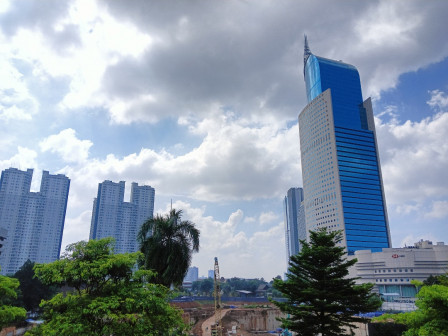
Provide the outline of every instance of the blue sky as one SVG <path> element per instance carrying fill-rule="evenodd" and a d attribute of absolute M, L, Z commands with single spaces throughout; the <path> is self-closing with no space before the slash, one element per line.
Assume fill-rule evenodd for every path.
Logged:
<path fill-rule="evenodd" d="M 71 183 L 63 245 L 88 238 L 92 205 L 99 183 L 104 180 L 136 182 L 156 188 L 156 213 L 166 213 L 171 202 L 201 229 L 201 250 L 192 260 L 203 276 L 212 268 L 215 255 L 219 258 L 222 276 L 261 277 L 269 279 L 286 270 L 282 199 L 290 187 L 301 186 L 300 150 L 297 116 L 306 104 L 302 63 L 303 35 L 307 33 L 312 52 L 319 56 L 342 60 L 357 67 L 361 77 L 364 98 L 372 96 L 393 245 L 399 247 L 424 239 L 448 242 L 448 145 L 448 42 L 446 38 L 448 3 L 441 1 L 274 1 L 110 1 L 36 1 L 1 1 L 0 13 L 0 167 L 34 168 L 33 189 L 38 189 L 42 170 L 69 175 Z"/>

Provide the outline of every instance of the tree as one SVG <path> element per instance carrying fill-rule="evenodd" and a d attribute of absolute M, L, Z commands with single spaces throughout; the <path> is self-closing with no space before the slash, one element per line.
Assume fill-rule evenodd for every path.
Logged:
<path fill-rule="evenodd" d="M 49 286 L 43 284 L 40 280 L 35 277 L 34 268 L 35 263 L 29 260 L 27 260 L 21 268 L 15 273 L 13 277 L 19 280 L 20 284 L 19 289 L 18 302 L 28 311 L 37 310 L 42 299 L 48 300 L 54 295 L 56 294 L 56 288 Z"/>
<path fill-rule="evenodd" d="M 142 264 L 145 268 L 156 272 L 155 282 L 169 287 L 171 285 L 181 285 L 191 263 L 192 253 L 199 251 L 199 239 L 200 233 L 191 221 L 181 221 L 182 210 L 178 210 L 172 209 L 169 214 L 164 216 L 158 215 L 144 222 L 138 234 L 138 241 L 140 245 L 140 249 L 144 256 L 144 260 Z"/>
<path fill-rule="evenodd" d="M 4 327 L 11 323 L 21 320 L 25 319 L 26 315 L 26 310 L 22 308 L 13 306 L 9 303 L 14 299 L 17 298 L 17 293 L 16 291 L 19 286 L 19 280 L 5 276 L 0 275 L 0 331 Z"/>
<path fill-rule="evenodd" d="M 171 335 L 175 332 L 181 332 L 184 327 L 179 310 L 169 304 L 169 291 L 166 287 L 154 284 L 149 282 L 154 273 L 147 270 L 139 270 L 133 273 L 138 258 L 142 257 L 141 252 L 121 254 L 113 254 L 113 238 L 87 241 L 82 241 L 68 246 L 61 260 L 46 264 L 36 264 L 35 269 L 37 277 L 45 284 L 71 287 L 73 290 L 65 294 L 59 293 L 51 299 L 42 303 L 44 323 L 39 327 L 31 331 L 29 335 L 59 335 L 63 336 L 84 335 Z"/>
<path fill-rule="evenodd" d="M 341 231 L 327 232 L 325 228 L 317 231 L 310 231 L 310 243 L 301 240 L 302 248 L 300 253 L 291 257 L 289 265 L 289 272 L 287 280 L 274 279 L 274 288 L 280 291 L 287 298 L 286 302 L 274 302 L 283 312 L 290 314 L 290 318 L 281 318 L 282 326 L 294 331 L 299 335 L 312 335 L 333 336 L 345 334 L 343 327 L 356 328 L 356 326 L 352 323 L 365 320 L 354 315 L 358 313 L 374 311 L 381 305 L 380 300 L 371 291 L 373 284 L 356 285 L 354 278 L 347 278 L 348 268 L 356 263 L 356 259 L 347 260 L 345 256 L 345 249 L 336 245 L 342 240 Z"/>
<path fill-rule="evenodd" d="M 443 336 L 448 335 L 448 286 L 435 284 L 436 285 L 424 285 L 417 294 L 417 298 L 416 305 L 418 309 L 414 311 L 400 314 L 386 314 L 374 319 L 377 321 L 392 321 L 406 325 L 409 329 L 402 335 L 411 336 Z"/>

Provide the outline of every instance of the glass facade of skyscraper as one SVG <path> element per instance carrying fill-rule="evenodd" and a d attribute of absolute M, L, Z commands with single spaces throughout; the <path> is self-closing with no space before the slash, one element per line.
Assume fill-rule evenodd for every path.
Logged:
<path fill-rule="evenodd" d="M 287 264 L 288 266 L 290 257 L 300 252 L 300 240 L 306 239 L 306 232 L 303 213 L 303 209 L 301 206 L 303 199 L 303 188 L 290 188 L 287 193 L 284 199 L 284 216 L 285 232 L 286 252 Z"/>
<path fill-rule="evenodd" d="M 338 61 L 318 57 L 310 53 L 306 45 L 304 71 L 308 104 L 299 116 L 302 168 L 304 186 L 306 223 L 308 231 L 324 227 L 345 232 L 344 243 L 350 255 L 357 250 L 381 251 L 384 247 L 390 247 L 390 238 L 375 131 L 370 99 L 363 102 L 359 74 L 354 66 Z"/>

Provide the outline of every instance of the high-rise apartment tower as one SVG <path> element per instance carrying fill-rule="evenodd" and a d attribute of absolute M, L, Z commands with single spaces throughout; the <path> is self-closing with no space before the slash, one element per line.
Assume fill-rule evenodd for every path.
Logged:
<path fill-rule="evenodd" d="M 290 188 L 287 193 L 284 199 L 284 213 L 285 235 L 287 266 L 289 263 L 290 256 L 297 254 L 300 250 L 300 245 L 299 240 L 306 240 L 306 231 L 303 204 L 303 188 Z"/>
<path fill-rule="evenodd" d="M 302 173 L 305 202 L 305 211 L 307 231 L 326 227 L 330 230 L 342 230 L 344 234 L 342 243 L 347 249 L 348 254 L 352 254 L 357 250 L 369 249 L 374 252 L 391 246 L 385 199 L 382 180 L 371 100 L 363 100 L 359 75 L 355 67 L 345 63 L 316 56 L 311 53 L 305 36 L 304 65 L 304 73 L 308 103 L 299 115 L 299 121 Z"/>
<path fill-rule="evenodd" d="M 97 239 L 109 237 L 115 238 L 115 253 L 137 252 L 138 246 L 136 239 L 138 232 L 143 222 L 153 216 L 155 191 L 151 186 L 140 186 L 136 183 L 132 183 L 130 202 L 124 202 L 125 182 L 123 181 L 116 183 L 109 181 L 99 183 L 97 196 L 94 200 L 90 233 L 90 239 Z"/>
<path fill-rule="evenodd" d="M 61 174 L 52 175 L 47 171 L 43 171 L 40 192 L 30 192 L 33 170 L 21 171 L 15 168 L 10 168 L 2 171 L 0 182 L 0 223 L 7 231 L 7 236 L 3 243 L 2 252 L 0 256 L 1 274 L 14 274 L 28 259 L 38 263 L 46 263 L 56 261 L 59 257 L 66 212 L 70 181 L 67 177 Z"/>

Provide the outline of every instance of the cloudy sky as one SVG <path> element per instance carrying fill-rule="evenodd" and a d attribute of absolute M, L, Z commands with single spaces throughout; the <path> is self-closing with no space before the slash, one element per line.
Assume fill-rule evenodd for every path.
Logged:
<path fill-rule="evenodd" d="M 104 180 L 136 182 L 156 188 L 155 212 L 166 214 L 171 200 L 201 231 L 201 251 L 192 259 L 202 276 L 213 267 L 213 257 L 218 256 L 222 276 L 272 278 L 286 269 L 282 199 L 290 187 L 302 185 L 297 115 L 306 104 L 302 61 L 303 35 L 307 33 L 313 54 L 354 64 L 360 72 L 364 98 L 372 97 L 373 101 L 393 246 L 400 247 L 422 239 L 448 242 L 448 22 L 448 1 L 350 1 L 240 0 L 180 1 L 1 0 L 0 5 L 0 168 L 34 168 L 33 190 L 38 190 L 42 170 L 69 175 L 71 183 L 63 245 L 88 238 L 92 205 L 99 183 Z"/>

